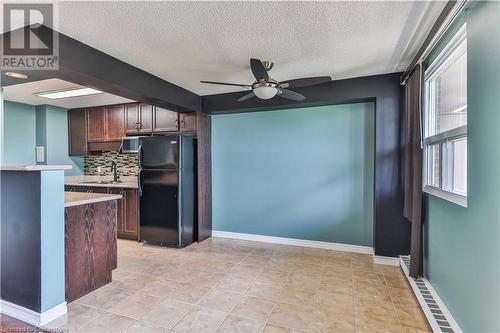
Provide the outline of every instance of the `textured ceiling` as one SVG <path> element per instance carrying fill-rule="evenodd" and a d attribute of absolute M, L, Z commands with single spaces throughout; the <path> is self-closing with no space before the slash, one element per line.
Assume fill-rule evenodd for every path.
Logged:
<path fill-rule="evenodd" d="M 200 84 L 198 80 L 227 81 L 241 83 L 250 83 L 254 80 L 249 69 L 249 57 L 275 61 L 275 66 L 270 74 L 274 79 L 281 80 L 310 76 L 330 75 L 338 79 L 400 71 L 408 65 L 445 3 L 421 1 L 327 2 L 201 2 L 109 2 L 93 1 L 89 2 L 59 1 L 59 31 L 157 76 L 201 95 L 239 90 L 234 87 L 224 87 Z"/>
<path fill-rule="evenodd" d="M 48 80 L 43 80 L 31 82 L 8 86 L 3 88 L 3 96 L 5 100 L 34 105 L 41 105 L 45 104 L 67 108 L 72 108 L 87 107 L 103 105 L 120 104 L 134 101 L 128 99 L 107 93 L 86 96 L 57 99 L 48 99 L 35 95 L 36 93 L 69 89 L 82 87 L 82 86 L 58 79 L 46 79 Z"/>

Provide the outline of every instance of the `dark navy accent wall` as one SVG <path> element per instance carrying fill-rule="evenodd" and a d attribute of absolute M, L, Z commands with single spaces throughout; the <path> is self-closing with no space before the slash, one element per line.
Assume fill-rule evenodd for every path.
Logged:
<path fill-rule="evenodd" d="M 40 279 L 41 273 L 41 259 L 40 248 L 41 244 L 40 215 L 40 172 L 28 172 L 2 171 L 0 184 L 1 220 L 0 226 L 1 242 L 1 266 L 0 299 L 40 312 L 41 307 L 41 283 Z"/>

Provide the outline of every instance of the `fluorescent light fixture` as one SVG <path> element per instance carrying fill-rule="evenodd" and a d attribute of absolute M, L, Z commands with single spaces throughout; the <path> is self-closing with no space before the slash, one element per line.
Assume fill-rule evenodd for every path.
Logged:
<path fill-rule="evenodd" d="M 52 91 L 46 92 L 36 93 L 37 96 L 50 99 L 58 99 L 76 97 L 97 94 L 101 93 L 103 92 L 92 88 L 88 88 L 86 87 L 84 88 L 77 88 L 59 91 Z"/>
<path fill-rule="evenodd" d="M 29 77 L 27 75 L 15 72 L 7 72 L 4 74 L 10 77 L 22 79 L 25 79 Z"/>

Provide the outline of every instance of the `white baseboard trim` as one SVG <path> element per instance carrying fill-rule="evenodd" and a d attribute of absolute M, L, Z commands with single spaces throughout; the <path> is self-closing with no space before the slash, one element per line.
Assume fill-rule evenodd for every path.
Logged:
<path fill-rule="evenodd" d="M 374 264 L 386 265 L 393 266 L 399 266 L 400 264 L 400 259 L 397 257 L 393 257 L 381 256 L 373 255 L 373 260 Z"/>
<path fill-rule="evenodd" d="M 463 333 L 460 327 L 453 317 L 440 297 L 427 279 L 423 278 L 416 280 L 409 276 L 408 264 L 404 262 L 403 256 L 400 259 L 400 265 L 403 270 L 406 277 L 409 282 L 416 297 L 434 333 L 435 332 L 449 332 L 450 327 L 455 333 Z M 439 309 L 431 309 L 427 303 L 416 281 L 421 284 L 423 282 L 435 303 L 430 306 L 436 307 L 436 304 Z M 442 315 L 436 315 L 432 312 L 437 310 L 441 311 Z M 445 320 L 443 321 L 441 316 L 444 316 Z M 446 321 L 449 325 L 444 326 Z"/>
<path fill-rule="evenodd" d="M 40 322 L 39 326 L 43 326 L 52 321 L 62 316 L 67 313 L 67 306 L 66 302 L 64 302 L 40 314 Z"/>
<path fill-rule="evenodd" d="M 40 327 L 45 325 L 51 321 L 54 320 L 67 313 L 67 307 L 66 302 L 60 304 L 42 313 L 39 313 L 30 309 L 2 300 L 0 300 L 0 312 L 7 315 L 17 319 L 35 326 Z"/>
<path fill-rule="evenodd" d="M 235 239 L 252 241 L 286 245 L 298 246 L 316 248 L 348 252 L 367 254 L 373 254 L 373 247 L 327 242 L 299 239 L 279 237 L 261 235 L 241 233 L 213 230 L 211 235 L 214 237 Z"/>

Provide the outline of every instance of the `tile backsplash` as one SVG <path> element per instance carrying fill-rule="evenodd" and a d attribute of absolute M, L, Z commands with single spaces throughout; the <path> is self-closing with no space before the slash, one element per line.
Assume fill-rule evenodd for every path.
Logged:
<path fill-rule="evenodd" d="M 94 175 L 103 176 L 112 175 L 111 168 L 111 162 L 114 161 L 117 163 L 118 173 L 123 176 L 137 176 L 138 172 L 138 161 L 137 154 L 122 154 L 115 152 L 106 152 L 101 155 L 89 155 L 84 157 L 84 175 Z M 101 172 L 97 169 L 101 166 Z"/>

